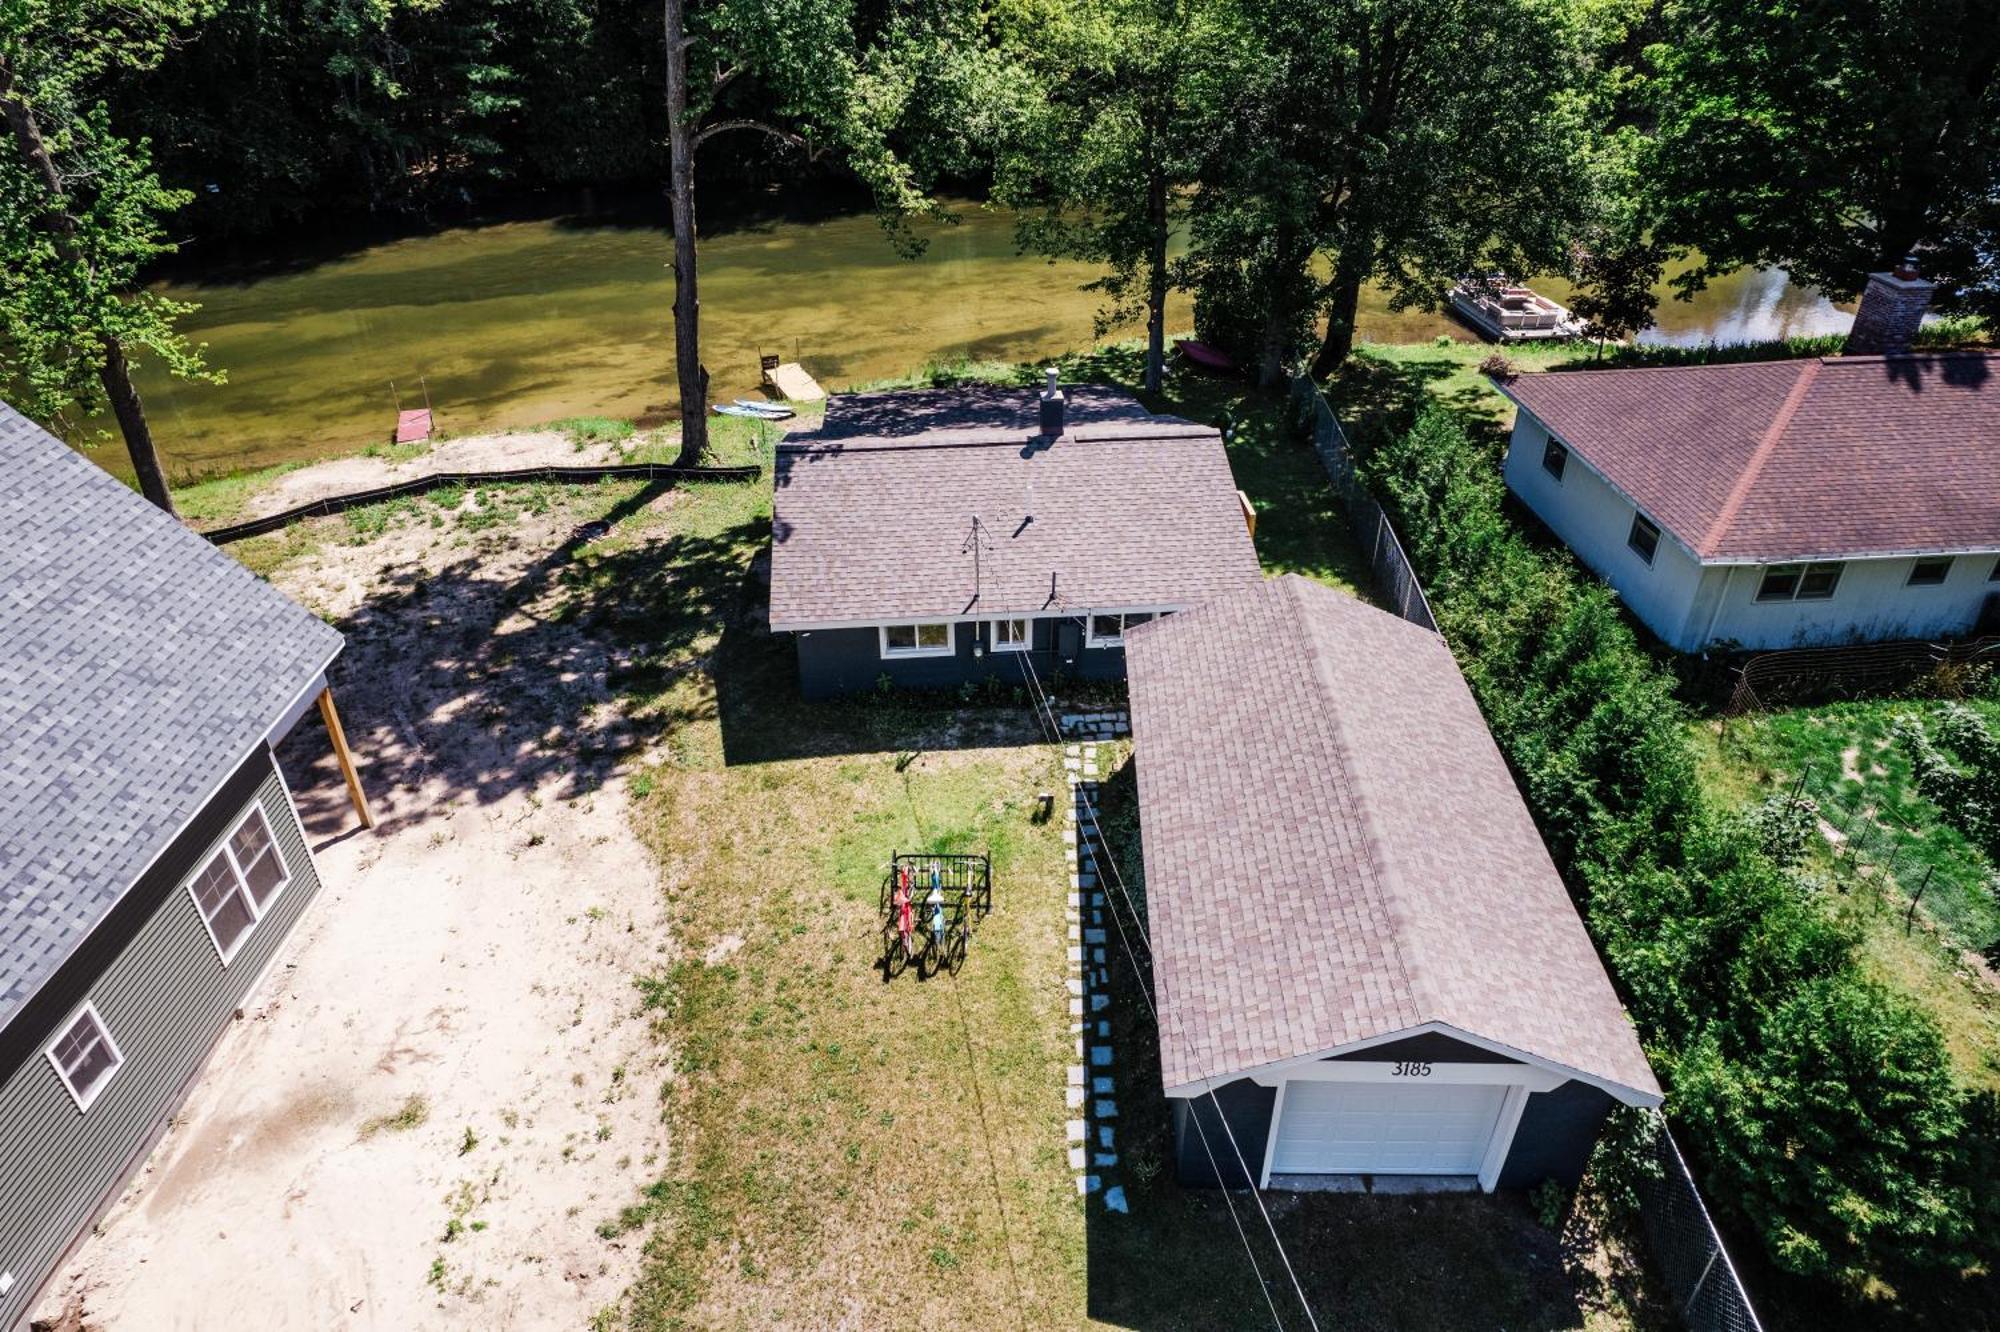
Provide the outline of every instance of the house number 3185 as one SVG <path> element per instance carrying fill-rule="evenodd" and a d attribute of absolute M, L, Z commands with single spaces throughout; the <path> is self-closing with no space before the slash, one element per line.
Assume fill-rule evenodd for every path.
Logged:
<path fill-rule="evenodd" d="M 1397 1062 L 1393 1064 L 1392 1075 L 1399 1077 L 1426 1077 L 1431 1075 L 1432 1065 L 1428 1062 Z"/>

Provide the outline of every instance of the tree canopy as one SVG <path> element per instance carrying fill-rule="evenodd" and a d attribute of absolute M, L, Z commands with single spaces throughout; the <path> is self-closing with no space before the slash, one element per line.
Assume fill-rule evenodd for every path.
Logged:
<path fill-rule="evenodd" d="M 200 10 L 193 0 L 12 0 L 0 9 L 0 109 L 8 134 L 0 156 L 0 242 L 6 262 L 0 269 L 0 378 L 14 384 L 26 412 L 71 426 L 108 405 L 114 412 L 146 496 L 170 512 L 173 507 L 129 369 L 132 351 L 150 352 L 173 374 L 201 376 L 202 356 L 176 330 L 174 322 L 190 308 L 140 288 L 147 264 L 174 249 L 161 220 L 187 202 L 187 192 L 165 187 L 153 170 L 149 142 L 120 136 L 101 93 L 109 75 L 155 66 Z"/>
<path fill-rule="evenodd" d="M 2000 7 L 1991 0 L 1780 0 L 1752 5 L 1726 0 L 1671 0 L 1665 7 L 1662 39 L 1647 52 L 1658 72 L 1651 94 L 1658 129 L 1647 166 L 1658 235 L 1676 246 L 1699 251 L 1703 261 L 1675 280 L 1689 289 L 1745 264 L 1777 265 L 1836 299 L 1853 298 L 1868 275 L 1914 253 L 1938 285 L 1937 307 L 2000 315 Z"/>

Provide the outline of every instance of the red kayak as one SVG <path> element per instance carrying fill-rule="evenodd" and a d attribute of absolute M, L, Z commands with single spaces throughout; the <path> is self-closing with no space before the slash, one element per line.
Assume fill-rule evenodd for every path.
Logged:
<path fill-rule="evenodd" d="M 1216 371 L 1234 373 L 1238 368 L 1233 359 L 1226 353 L 1204 342 L 1193 339 L 1175 339 L 1175 347 L 1182 355 L 1195 364 Z"/>

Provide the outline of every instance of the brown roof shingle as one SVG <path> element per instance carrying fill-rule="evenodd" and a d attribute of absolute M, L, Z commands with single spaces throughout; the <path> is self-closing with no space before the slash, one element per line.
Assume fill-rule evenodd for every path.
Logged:
<path fill-rule="evenodd" d="M 1128 632 L 1127 648 L 1149 920 L 1160 1018 L 1164 1083 L 1170 1090 L 1438 1021 L 1656 1100 L 1659 1085 L 1449 650 L 1437 635 L 1294 575 Z"/>
<path fill-rule="evenodd" d="M 774 488 L 771 626 L 775 631 L 824 624 L 1119 607 L 1188 606 L 1261 577 L 1218 432 L 1177 418 L 1152 415 L 1128 395 L 1087 387 L 1069 388 L 1069 429 L 1052 444 L 1036 436 L 1036 394 L 1031 390 L 969 389 L 835 398 L 819 431 L 788 437 L 777 453 Z M 985 534 L 976 572 L 967 541 L 976 515 Z"/>
<path fill-rule="evenodd" d="M 1526 374 L 1500 387 L 1665 528 L 1706 560 L 1755 562 L 2000 549 L 2000 352 L 1854 357 L 1645 369 Z"/>

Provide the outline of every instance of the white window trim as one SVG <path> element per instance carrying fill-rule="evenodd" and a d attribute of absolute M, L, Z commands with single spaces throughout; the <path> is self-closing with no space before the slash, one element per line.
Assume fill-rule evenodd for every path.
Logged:
<path fill-rule="evenodd" d="M 1559 485 L 1564 483 L 1571 452 L 1568 446 L 1551 434 L 1544 436 L 1544 445 L 1540 465 L 1541 472 L 1555 483 Z M 1551 449 L 1560 450 L 1558 466 L 1552 470 L 1549 465 Z"/>
<path fill-rule="evenodd" d="M 1658 549 L 1663 536 L 1663 528 L 1643 512 L 1635 509 L 1632 522 L 1628 527 L 1626 549 L 1636 557 L 1649 569 L 1656 563 Z M 1652 553 L 1648 554 L 1640 549 L 1636 539 L 1642 524 L 1651 531 Z"/>
<path fill-rule="evenodd" d="M 125 1059 L 110 1027 L 92 1001 L 87 1001 L 62 1024 L 44 1052 L 59 1080 L 76 1105 L 79 1113 L 86 1112 L 123 1067 Z M 95 1022 L 113 1056 L 113 1065 L 87 1094 L 79 1094 L 57 1056 L 56 1047 L 86 1015 Z"/>
<path fill-rule="evenodd" d="M 1152 611 L 1141 609 L 1090 610 L 1084 617 L 1085 627 L 1086 647 L 1094 649 L 1122 647 L 1124 643 L 1125 620 L 1134 615 L 1146 615 L 1154 619 L 1160 618 L 1166 612 Z M 1120 620 L 1120 632 L 1117 636 L 1101 637 L 1094 632 L 1095 620 L 1100 616 L 1118 616 Z"/>
<path fill-rule="evenodd" d="M 1752 604 L 1771 605 L 1788 605 L 1798 602 L 1814 604 L 1831 602 L 1837 598 L 1839 589 L 1845 577 L 1846 560 L 1819 560 L 1815 561 L 1788 561 L 1758 567 L 1757 583 L 1751 590 Z M 1833 587 L 1823 595 L 1803 595 L 1802 590 L 1806 574 L 1815 567 L 1831 567 L 1835 569 Z M 1795 570 L 1792 592 L 1784 596 L 1763 596 L 1762 591 L 1764 582 L 1774 570 Z"/>
<path fill-rule="evenodd" d="M 1020 616 L 1007 616 L 988 621 L 988 649 L 995 653 L 1012 653 L 1029 651 L 1034 639 L 1034 617 Z M 1010 643 L 1001 641 L 998 631 L 998 626 L 1017 622 L 1026 626 L 1027 637 L 1023 641 Z"/>
<path fill-rule="evenodd" d="M 254 934 L 271 905 L 276 903 L 290 884 L 293 875 L 268 817 L 264 815 L 260 802 L 253 798 L 249 806 L 221 839 L 215 850 L 225 858 L 236 881 L 236 888 L 249 908 L 251 924 L 228 950 L 224 950 L 195 889 L 195 880 L 214 862 L 215 854 L 203 858 L 185 882 L 186 890 L 223 966 L 227 967 L 235 956 Z M 232 844 L 237 834 L 252 818 L 261 818 L 283 875 L 271 891 L 266 903 L 259 904 L 235 855 Z"/>
<path fill-rule="evenodd" d="M 1904 586 L 1908 588 L 1939 588 L 1947 586 L 1956 567 L 1956 558 L 1952 556 L 1922 556 L 1913 559 L 1906 577 Z M 1922 565 L 1942 562 L 1944 567 L 1943 576 L 1935 581 L 1916 581 L 1916 573 Z"/>
<path fill-rule="evenodd" d="M 918 621 L 900 621 L 878 627 L 878 647 L 880 657 L 885 660 L 895 660 L 925 657 L 944 657 L 956 655 L 956 622 L 947 620 L 922 620 Z M 947 630 L 946 644 L 941 647 L 890 648 L 887 638 L 888 629 L 894 627 L 914 627 L 943 623 Z"/>

